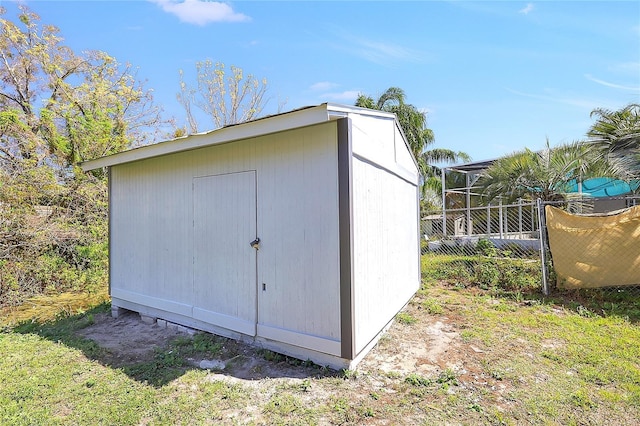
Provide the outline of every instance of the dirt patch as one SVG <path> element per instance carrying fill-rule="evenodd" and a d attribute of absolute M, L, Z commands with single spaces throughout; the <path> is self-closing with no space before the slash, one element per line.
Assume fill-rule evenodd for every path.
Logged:
<path fill-rule="evenodd" d="M 402 376 L 413 373 L 432 376 L 445 369 L 465 372 L 465 362 L 474 351 L 461 341 L 459 332 L 446 316 L 423 316 L 419 323 L 410 325 L 394 323 L 382 337 L 379 342 L 357 367 L 358 372 L 367 374 L 392 373 Z M 125 312 L 116 319 L 105 313 L 95 315 L 93 324 L 79 331 L 79 335 L 94 341 L 107 352 L 101 361 L 112 366 L 118 367 L 152 360 L 157 350 L 168 348 L 172 340 L 180 336 L 188 336 L 186 331 L 143 322 L 139 314 L 132 312 Z M 196 367 L 222 371 L 215 373 L 216 379 L 251 381 L 266 378 L 303 379 L 315 375 L 319 372 L 303 365 L 293 365 L 278 358 L 266 360 L 262 352 L 256 347 L 229 339 L 224 339 L 223 355 L 220 359 L 188 358 L 189 362 Z"/>
<path fill-rule="evenodd" d="M 106 313 L 96 314 L 92 324 L 78 331 L 78 335 L 94 341 L 104 350 L 99 358 L 100 362 L 117 368 L 152 361 L 158 352 L 169 348 L 172 342 L 179 337 L 189 337 L 198 331 L 180 326 L 161 326 L 156 322 L 151 323 L 143 321 L 138 313 L 126 311 L 115 318 Z M 266 378 L 283 378 L 302 379 L 310 376 L 309 369 L 301 365 L 294 365 L 281 361 L 287 358 L 276 355 L 276 360 L 265 359 L 258 348 L 245 343 L 229 339 L 219 338 L 223 343 L 221 359 L 194 356 L 186 359 L 194 367 L 212 370 L 217 379 L 250 381 Z M 217 369 L 224 372 L 216 375 Z"/>
<path fill-rule="evenodd" d="M 403 375 L 416 372 L 423 373 L 432 373 L 438 370 L 458 367 L 458 360 L 450 356 L 455 352 L 454 348 L 459 344 L 459 335 L 449 323 L 446 317 L 430 319 L 430 324 L 414 324 L 408 325 L 394 324 L 388 332 L 382 336 L 381 341 L 365 358 L 358 368 L 364 370 L 380 370 L 387 373 L 394 372 Z"/>
<path fill-rule="evenodd" d="M 167 347 L 172 339 L 185 334 L 184 332 L 160 327 L 156 324 L 148 324 L 142 321 L 140 315 L 134 312 L 126 312 L 114 319 L 110 314 L 104 313 L 96 314 L 92 325 L 78 331 L 78 335 L 92 340 L 105 350 L 104 362 L 111 365 L 118 366 L 151 360 L 156 350 Z"/>

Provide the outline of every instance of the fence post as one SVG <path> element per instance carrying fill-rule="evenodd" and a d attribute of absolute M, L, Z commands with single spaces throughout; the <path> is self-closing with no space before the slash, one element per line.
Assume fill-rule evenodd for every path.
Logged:
<path fill-rule="evenodd" d="M 470 183 L 470 178 L 469 173 L 465 173 L 466 191 L 466 197 L 465 201 L 466 207 L 466 233 L 469 238 L 472 232 L 471 228 L 472 226 L 471 211 L 471 207 L 470 202 L 471 204 Z"/>
<path fill-rule="evenodd" d="M 491 206 L 490 202 L 487 206 L 487 238 L 491 238 L 491 224 L 490 215 L 491 210 Z"/>
<path fill-rule="evenodd" d="M 534 205 L 535 204 L 531 203 L 531 230 L 532 234 L 534 232 L 536 228 L 535 227 L 536 218 L 534 213 L 535 209 Z"/>
<path fill-rule="evenodd" d="M 503 215 L 502 204 L 502 200 L 500 197 L 499 202 L 499 233 L 500 239 L 503 239 L 504 238 L 503 233 Z"/>
<path fill-rule="evenodd" d="M 542 290 L 544 295 L 547 296 L 549 293 L 547 278 L 546 262 L 545 257 L 545 250 L 544 231 L 543 229 L 545 225 L 543 223 L 544 214 L 543 210 L 544 206 L 541 199 L 539 197 L 537 200 L 538 216 L 538 227 L 540 246 L 541 269 L 542 275 Z"/>
<path fill-rule="evenodd" d="M 522 222 L 523 218 L 522 215 L 522 198 L 519 198 L 518 201 L 518 214 L 519 220 L 518 218 L 519 226 L 519 235 L 520 239 L 522 239 L 523 227 Z"/>
<path fill-rule="evenodd" d="M 442 230 L 443 240 L 447 235 L 447 230 L 446 207 L 447 209 L 446 200 L 446 168 L 443 167 L 441 171 L 442 198 Z"/>

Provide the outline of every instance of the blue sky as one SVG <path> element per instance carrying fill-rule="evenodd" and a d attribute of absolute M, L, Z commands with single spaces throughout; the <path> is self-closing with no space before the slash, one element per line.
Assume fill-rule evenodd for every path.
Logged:
<path fill-rule="evenodd" d="M 58 26 L 67 44 L 76 50 L 103 50 L 123 63 L 129 62 L 138 69 L 138 77 L 154 90 L 156 102 L 163 106 L 167 115 L 184 124 L 184 114 L 176 100 L 180 68 L 188 78 L 193 77 L 196 61 L 210 59 L 243 68 L 246 72 L 267 80 L 272 100 L 265 111 L 276 112 L 278 100 L 286 100 L 285 110 L 327 102 L 353 104 L 358 92 L 376 96 L 392 85 L 405 89 L 407 101 L 428 112 L 428 123 L 435 133 L 436 146 L 466 151 L 476 160 L 494 158 L 526 147 L 539 150 L 548 137 L 552 145 L 582 139 L 592 122 L 589 113 L 595 108 L 617 109 L 631 102 L 640 102 L 640 1 L 539 2 L 513 1 L 412 1 L 408 2 L 354 1 L 293 2 L 265 1 L 204 2 L 199 0 L 79 1 L 30 1 L 22 1 L 42 17 L 41 22 Z M 17 1 L 0 0 L 0 4 L 8 10 L 6 17 L 15 20 Z"/>

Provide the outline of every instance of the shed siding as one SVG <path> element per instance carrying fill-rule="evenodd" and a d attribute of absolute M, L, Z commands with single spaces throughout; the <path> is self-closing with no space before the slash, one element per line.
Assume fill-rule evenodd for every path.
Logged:
<path fill-rule="evenodd" d="M 352 129 L 353 153 L 369 160 L 381 166 L 391 169 L 396 169 L 394 138 L 394 120 L 390 118 L 388 119 L 358 115 L 350 116 L 352 123 Z"/>
<path fill-rule="evenodd" d="M 194 279 L 194 241 L 193 186 L 194 178 L 255 171 L 256 181 L 256 232 L 261 241 L 258 257 L 257 281 L 258 321 L 265 334 L 289 336 L 288 343 L 295 344 L 296 334 L 303 334 L 315 342 L 316 349 L 336 354 L 335 343 L 340 338 L 339 297 L 337 154 L 336 122 L 326 122 L 320 125 L 113 166 L 111 171 L 112 199 L 111 225 L 112 233 L 112 294 L 125 300 L 136 298 L 155 308 L 168 310 L 175 305 L 182 315 L 191 306 L 191 315 L 203 320 L 218 321 L 198 310 Z M 248 247 L 251 240 L 241 242 Z"/>
<path fill-rule="evenodd" d="M 337 137 L 337 123 L 330 122 L 306 131 L 296 131 L 279 134 L 276 141 L 258 146 L 259 169 L 258 226 L 263 243 L 258 257 L 259 311 L 259 327 L 263 334 L 278 335 L 283 340 L 287 334 L 292 337 L 286 343 L 297 344 L 294 336 L 283 331 L 292 331 L 336 341 L 340 340 L 339 291 Z"/>
<path fill-rule="evenodd" d="M 112 295 L 117 298 L 120 290 L 168 301 L 192 305 L 192 225 L 185 218 L 191 218 L 191 188 L 173 177 L 179 169 L 176 163 L 167 163 L 166 159 L 147 160 L 144 165 L 127 164 L 112 168 L 111 173 L 112 184 L 111 239 L 111 277 Z"/>
<path fill-rule="evenodd" d="M 409 182 L 417 184 L 418 180 L 418 174 L 415 164 L 394 119 L 360 115 L 350 115 L 349 117 L 352 121 L 352 128 L 353 152 L 354 156 L 384 169 L 401 177 Z"/>
<path fill-rule="evenodd" d="M 362 124 L 359 131 L 353 131 L 354 158 L 352 162 L 353 178 L 353 227 L 354 309 L 355 337 L 354 346 L 356 354 L 365 348 L 407 302 L 419 287 L 420 278 L 417 204 L 418 200 L 417 169 L 393 121 L 378 121 L 385 124 L 385 128 Z M 373 140 L 374 149 L 367 146 L 369 139 Z"/>
<path fill-rule="evenodd" d="M 407 148 L 405 144 L 404 139 L 398 127 L 394 126 L 395 127 L 394 136 L 395 158 L 396 162 L 398 168 L 405 171 L 412 176 L 417 177 L 416 173 L 417 171 L 415 162 L 410 152 Z"/>

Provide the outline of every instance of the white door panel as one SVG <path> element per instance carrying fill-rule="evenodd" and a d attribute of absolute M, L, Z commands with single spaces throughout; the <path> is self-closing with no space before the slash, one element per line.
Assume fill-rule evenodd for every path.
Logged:
<path fill-rule="evenodd" d="M 244 334 L 255 335 L 256 313 L 256 250 L 249 245 L 256 237 L 256 171 L 243 172 L 193 178 L 194 252 L 194 317 Z"/>

